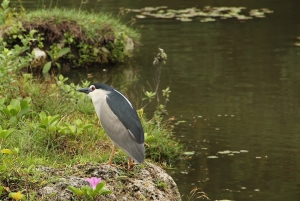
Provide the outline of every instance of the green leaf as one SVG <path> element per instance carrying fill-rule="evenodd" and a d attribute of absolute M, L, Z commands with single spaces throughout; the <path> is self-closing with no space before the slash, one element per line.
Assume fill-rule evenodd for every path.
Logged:
<path fill-rule="evenodd" d="M 47 125 L 40 125 L 37 127 L 44 129 L 48 128 L 45 126 Z"/>
<path fill-rule="evenodd" d="M 76 188 L 72 186 L 70 186 L 66 187 L 72 192 L 78 196 L 80 196 L 78 197 L 82 196 L 83 192 L 81 189 Z"/>
<path fill-rule="evenodd" d="M 33 163 L 32 165 L 31 165 L 26 169 L 28 173 L 35 167 Z"/>
<path fill-rule="evenodd" d="M 17 116 L 18 115 L 18 111 L 15 109 L 11 109 L 10 112 L 10 116 Z"/>
<path fill-rule="evenodd" d="M 147 136 L 145 139 L 146 143 L 147 142 L 155 141 L 156 140 L 154 136 L 150 135 L 151 136 Z"/>
<path fill-rule="evenodd" d="M 104 188 L 100 190 L 102 191 L 99 192 L 100 195 L 110 194 L 113 193 L 109 190 Z"/>
<path fill-rule="evenodd" d="M 3 113 L 8 116 L 10 116 L 10 110 L 6 108 L 4 108 L 0 111 Z"/>
<path fill-rule="evenodd" d="M 68 127 L 70 131 L 72 134 L 76 134 L 76 127 L 71 125 L 68 125 Z"/>
<path fill-rule="evenodd" d="M 68 47 L 66 48 L 64 48 L 60 50 L 57 54 L 55 59 L 57 59 L 61 57 L 70 52 L 70 48 Z"/>
<path fill-rule="evenodd" d="M 26 100 L 22 100 L 20 103 L 21 109 L 25 108 L 29 108 L 29 104 Z"/>
<path fill-rule="evenodd" d="M 95 191 L 99 192 L 104 186 L 104 183 L 100 182 L 96 185 Z"/>
<path fill-rule="evenodd" d="M 61 117 L 59 115 L 55 115 L 51 117 L 49 123 L 50 125 L 54 126 L 58 123 L 58 119 Z"/>
<path fill-rule="evenodd" d="M 12 99 L 10 103 L 10 104 L 14 109 L 18 109 L 20 106 L 20 101 L 15 99 Z"/>
<path fill-rule="evenodd" d="M 5 139 L 7 139 L 12 133 L 13 131 L 14 133 L 14 129 L 10 128 L 9 130 L 2 130 L 1 126 L 0 129 L 1 127 L 0 132 L 0 138 Z"/>
<path fill-rule="evenodd" d="M 61 65 L 57 62 L 55 62 L 56 65 L 58 69 L 59 74 L 61 70 Z"/>
<path fill-rule="evenodd" d="M 88 124 L 83 127 L 85 129 L 92 128 L 94 126 L 92 124 Z"/>
<path fill-rule="evenodd" d="M 51 62 L 47 62 L 44 66 L 42 72 L 43 74 L 47 74 L 51 68 Z"/>
<path fill-rule="evenodd" d="M 21 110 L 18 115 L 20 117 L 29 112 L 30 106 L 29 108 L 29 103 L 27 101 L 23 100 L 22 100 L 20 104 L 21 108 Z"/>
<path fill-rule="evenodd" d="M 41 120 L 44 119 L 46 119 L 46 115 L 45 112 L 41 111 L 43 112 L 40 112 L 39 116 Z"/>
<path fill-rule="evenodd" d="M 29 106 L 28 108 L 25 108 L 21 109 L 21 110 L 18 115 L 18 117 L 20 117 L 24 115 L 29 112 L 29 108 L 30 110 Z"/>
<path fill-rule="evenodd" d="M 9 121 L 9 125 L 12 125 L 16 123 L 17 121 L 17 117 L 16 116 L 12 116 Z"/>

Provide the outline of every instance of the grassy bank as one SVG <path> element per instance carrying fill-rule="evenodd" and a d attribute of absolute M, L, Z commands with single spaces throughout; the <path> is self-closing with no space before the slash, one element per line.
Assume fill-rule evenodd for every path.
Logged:
<path fill-rule="evenodd" d="M 36 191 L 54 179 L 49 176 L 34 170 L 42 166 L 66 169 L 65 175 L 77 173 L 71 168 L 79 165 L 104 163 L 108 160 L 111 142 L 100 126 L 91 102 L 85 94 L 75 92 L 77 88 L 89 86 L 89 82 L 84 82 L 79 86 L 65 83 L 67 79 L 60 75 L 46 81 L 35 77 L 31 74 L 23 73 L 22 69 L 27 68 L 29 63 L 33 61 L 33 55 L 27 53 L 34 47 L 30 45 L 39 41 L 42 33 L 37 34 L 29 32 L 16 37 L 20 39 L 17 44 L 12 45 L 8 38 L 1 38 L 0 43 L 0 148 L 2 153 L 0 157 L 0 200 L 7 200 L 10 192 L 20 191 L 32 200 L 37 200 Z M 182 147 L 172 139 L 171 131 L 161 118 L 146 119 L 142 109 L 138 111 L 146 136 L 146 161 L 171 164 L 182 154 Z M 127 157 L 122 151 L 118 150 L 114 158 L 114 163 L 121 166 L 125 164 Z M 31 14 L 23 17 L 24 20 L 35 19 L 35 15 L 40 17 L 44 11 L 40 11 L 40 14 Z M 90 39 L 96 34 L 91 32 Z M 8 20 L 5 24 L 14 22 Z M 73 55 L 76 59 L 78 55 Z M 85 36 L 82 38 L 90 38 Z"/>
<path fill-rule="evenodd" d="M 23 55 L 32 54 L 35 58 L 29 63 L 28 68 L 32 71 L 37 71 L 42 69 L 47 73 L 50 69 L 56 71 L 61 69 L 61 67 L 72 68 L 85 67 L 96 64 L 115 63 L 126 62 L 132 55 L 132 51 L 138 46 L 139 40 L 139 34 L 134 30 L 124 25 L 115 17 L 109 14 L 103 13 L 94 13 L 73 9 L 60 9 L 56 8 L 50 9 L 43 9 L 26 12 L 22 9 L 9 8 L 9 0 L 3 0 L 0 12 L 0 35 L 6 42 L 8 47 L 12 47 L 16 45 L 24 45 L 24 38 L 31 37 L 31 40 L 26 44 L 28 48 L 23 53 Z"/>

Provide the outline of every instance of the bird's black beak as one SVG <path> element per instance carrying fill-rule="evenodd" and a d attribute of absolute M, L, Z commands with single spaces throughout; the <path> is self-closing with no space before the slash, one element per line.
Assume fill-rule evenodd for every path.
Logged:
<path fill-rule="evenodd" d="M 80 92 L 88 94 L 93 91 L 89 88 L 81 88 L 76 90 L 79 92 Z"/>

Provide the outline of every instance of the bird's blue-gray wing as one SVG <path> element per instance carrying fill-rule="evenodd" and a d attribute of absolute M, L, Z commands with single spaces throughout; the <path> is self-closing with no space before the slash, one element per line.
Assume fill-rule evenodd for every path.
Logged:
<path fill-rule="evenodd" d="M 106 101 L 110 108 L 123 124 L 130 132 L 132 136 L 136 141 L 136 142 L 140 144 L 144 142 L 144 133 L 138 116 L 135 110 L 132 106 L 130 102 L 126 99 L 124 95 L 117 91 L 114 91 L 117 93 L 109 93 L 107 96 Z"/>

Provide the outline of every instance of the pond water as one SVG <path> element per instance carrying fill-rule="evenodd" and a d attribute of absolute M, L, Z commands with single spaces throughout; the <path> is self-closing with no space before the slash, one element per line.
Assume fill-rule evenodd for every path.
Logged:
<path fill-rule="evenodd" d="M 169 87 L 172 92 L 167 108 L 169 115 L 174 116 L 176 120 L 185 121 L 174 128 L 174 134 L 184 145 L 188 151 L 196 151 L 190 160 L 179 162 L 173 166 L 177 169 L 169 172 L 175 180 L 181 193 L 186 195 L 195 187 L 202 189 L 211 200 L 287 200 L 291 201 L 300 200 L 300 62 L 300 48 L 294 45 L 300 35 L 300 0 L 281 1 L 277 0 L 205 0 L 201 1 L 191 0 L 179 1 L 163 0 L 145 1 L 91 0 L 81 7 L 87 10 L 102 11 L 118 14 L 120 7 L 131 8 L 142 8 L 148 6 L 167 6 L 173 9 L 183 9 L 193 7 L 203 8 L 205 6 L 246 6 L 247 10 L 257 8 L 269 8 L 275 12 L 271 14 L 266 14 L 266 18 L 257 18 L 243 22 L 234 19 L 218 20 L 214 22 L 201 23 L 199 19 L 191 22 L 183 22 L 173 19 L 159 19 L 153 18 L 137 19 L 133 26 L 141 31 L 142 43 L 132 65 L 139 75 L 133 76 L 129 70 L 124 74 L 138 79 L 133 86 L 143 86 L 147 89 L 149 83 L 153 83 L 153 69 L 152 62 L 159 46 L 168 54 L 167 64 L 162 68 L 161 89 Z M 81 0 L 58 2 L 58 6 L 79 8 Z M 34 8 L 51 2 L 44 0 L 38 4 L 32 1 L 22 2 L 26 8 Z M 130 12 L 122 18 L 127 23 L 135 14 Z M 140 100 L 144 95 L 136 93 L 135 99 Z M 57 1 L 50 1 L 55 5 Z M 102 74 L 108 72 L 100 70 Z M 108 74 L 106 79 L 110 82 Z"/>

